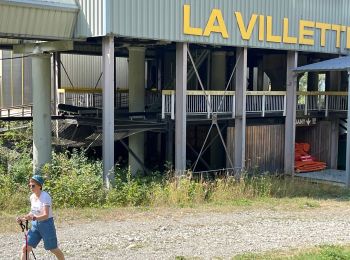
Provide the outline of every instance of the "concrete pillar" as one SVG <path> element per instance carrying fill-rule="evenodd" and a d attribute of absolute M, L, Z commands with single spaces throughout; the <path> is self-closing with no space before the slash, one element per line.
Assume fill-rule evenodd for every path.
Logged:
<path fill-rule="evenodd" d="M 348 86 L 348 80 L 347 71 L 343 71 L 339 73 L 341 73 L 341 85 L 339 90 L 342 91 L 346 91 Z"/>
<path fill-rule="evenodd" d="M 166 153 L 165 155 L 166 161 L 172 165 L 174 164 L 174 121 L 169 119 L 168 124 L 168 130 L 165 137 L 166 139 Z"/>
<path fill-rule="evenodd" d="M 262 57 L 258 62 L 257 75 L 257 91 L 268 91 L 268 84 L 265 84 L 264 78 L 265 80 L 264 65 Z"/>
<path fill-rule="evenodd" d="M 234 168 L 240 171 L 244 170 L 245 166 L 245 149 L 246 127 L 246 99 L 247 77 L 247 47 L 244 48 L 237 48 L 236 58 L 240 60 L 237 61 L 236 76 L 235 106 L 236 113 L 235 122 L 235 135 L 234 158 Z"/>
<path fill-rule="evenodd" d="M 129 112 L 145 112 L 145 48 L 141 47 L 129 47 L 129 71 L 128 75 L 129 89 Z M 144 164 L 144 153 L 145 133 L 137 133 L 129 137 L 129 147 L 134 153 L 140 161 L 140 162 L 129 152 L 129 164 L 132 176 L 139 172 L 143 172 L 143 167 L 140 163 Z"/>
<path fill-rule="evenodd" d="M 50 55 L 38 54 L 40 55 L 32 56 L 32 74 L 33 96 L 33 173 L 35 174 L 40 173 L 41 166 L 51 162 L 52 137 L 51 136 L 51 64 Z"/>
<path fill-rule="evenodd" d="M 333 119 L 331 122 L 331 137 L 330 135 L 331 141 L 331 164 L 328 166 L 332 169 L 337 169 L 338 163 L 338 150 L 339 132 L 339 119 Z"/>
<path fill-rule="evenodd" d="M 287 56 L 287 66 L 286 79 L 287 77 L 286 86 L 287 97 L 286 100 L 286 107 L 285 130 L 285 154 L 284 163 L 285 173 L 294 175 L 295 148 L 295 131 L 296 109 L 296 102 L 297 80 L 297 75 L 292 70 L 297 67 L 298 63 L 298 53 L 293 51 L 288 51 Z"/>
<path fill-rule="evenodd" d="M 326 72 L 326 90 L 329 91 L 339 91 L 341 86 L 341 72 L 336 71 Z"/>
<path fill-rule="evenodd" d="M 259 60 L 258 63 L 257 81 L 257 89 L 258 91 L 262 91 L 264 88 L 264 77 L 263 64 L 262 60 Z"/>
<path fill-rule="evenodd" d="M 176 114 L 175 119 L 175 171 L 177 176 L 182 175 L 186 169 L 186 111 L 187 72 L 187 53 L 188 47 L 187 43 L 177 43 L 176 46 L 176 97 L 175 110 Z"/>
<path fill-rule="evenodd" d="M 210 89 L 211 83 L 211 70 L 212 66 L 211 61 L 211 51 L 207 58 L 206 67 L 206 72 L 207 76 L 206 79 L 206 83 L 207 89 Z"/>
<path fill-rule="evenodd" d="M 103 74 L 102 78 L 103 100 L 103 119 L 102 123 L 103 131 L 102 135 L 103 137 L 103 178 L 105 186 L 109 189 L 113 186 L 114 182 L 114 58 L 114 37 L 110 36 L 107 36 L 102 39 L 102 68 Z"/>
<path fill-rule="evenodd" d="M 307 86 L 307 90 L 310 91 L 318 91 L 318 73 L 314 72 L 308 72 Z"/>
<path fill-rule="evenodd" d="M 226 87 L 226 52 L 222 51 L 216 51 L 212 53 L 211 60 L 211 90 L 217 90 L 224 91 Z M 210 166 L 212 170 L 222 168 L 224 165 L 225 152 L 224 151 L 222 142 L 218 136 L 217 128 L 215 126 L 212 130 L 210 137 L 212 141 L 215 138 L 210 147 Z"/>
<path fill-rule="evenodd" d="M 253 70 L 253 91 L 258 91 L 258 67 L 254 67 Z"/>
<path fill-rule="evenodd" d="M 163 67 L 162 60 L 163 60 L 161 56 L 158 56 L 157 61 L 157 88 L 159 91 L 162 90 L 162 65 Z"/>
<path fill-rule="evenodd" d="M 164 84 L 162 87 L 166 89 L 174 89 L 175 87 L 175 82 L 174 80 L 176 72 L 175 71 L 176 63 L 175 59 L 176 60 L 175 56 L 173 52 L 165 52 L 163 56 L 163 78 Z"/>
<path fill-rule="evenodd" d="M 285 61 L 285 56 L 281 54 L 271 54 L 267 55 L 263 55 L 263 65 L 265 73 L 267 74 L 271 82 L 271 90 L 274 91 L 284 91 L 285 89 L 285 84 L 286 80 L 285 75 L 286 66 Z"/>
<path fill-rule="evenodd" d="M 211 60 L 211 78 L 210 76 L 211 82 L 211 90 L 224 90 L 226 86 L 226 52 L 222 51 L 216 51 L 212 53 Z"/>
<path fill-rule="evenodd" d="M 252 66 L 250 67 L 249 68 L 248 72 L 249 74 L 248 79 L 248 83 L 247 90 L 249 91 L 253 91 L 254 89 L 254 67 Z"/>

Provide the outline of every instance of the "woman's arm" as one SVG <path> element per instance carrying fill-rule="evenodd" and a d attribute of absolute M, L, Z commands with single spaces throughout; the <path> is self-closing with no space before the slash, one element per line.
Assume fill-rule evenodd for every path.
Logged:
<path fill-rule="evenodd" d="M 30 211 L 29 213 L 23 216 L 17 217 L 16 220 L 18 223 L 28 220 L 32 220 L 33 215 Z"/>
<path fill-rule="evenodd" d="M 48 219 L 49 213 L 49 207 L 51 206 L 44 206 L 43 213 L 44 214 L 38 215 L 31 214 L 31 219 L 34 220 L 38 220 L 40 221 Z"/>

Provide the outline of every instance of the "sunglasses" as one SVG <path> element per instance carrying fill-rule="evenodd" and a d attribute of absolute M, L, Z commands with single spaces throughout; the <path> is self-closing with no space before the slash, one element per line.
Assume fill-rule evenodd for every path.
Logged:
<path fill-rule="evenodd" d="M 28 186 L 29 188 L 33 188 L 37 185 L 33 184 L 29 184 Z"/>

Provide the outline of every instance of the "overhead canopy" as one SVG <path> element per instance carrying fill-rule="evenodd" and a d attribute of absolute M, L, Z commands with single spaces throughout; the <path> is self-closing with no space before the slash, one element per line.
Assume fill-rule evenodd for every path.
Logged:
<path fill-rule="evenodd" d="M 343 56 L 345 57 L 341 57 L 324 61 L 307 65 L 296 68 L 294 71 L 298 73 L 311 72 L 317 72 L 338 71 L 349 71 L 350 69 L 350 56 Z"/>
<path fill-rule="evenodd" d="M 75 26 L 79 8 L 75 0 L 0 0 L 0 38 L 21 39 L 38 39 L 43 40 L 50 39 L 54 40 L 69 39 L 73 38 L 73 33 Z"/>

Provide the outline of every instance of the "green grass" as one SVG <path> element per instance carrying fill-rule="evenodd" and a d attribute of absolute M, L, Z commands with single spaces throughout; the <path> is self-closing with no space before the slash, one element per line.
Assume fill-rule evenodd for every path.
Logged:
<path fill-rule="evenodd" d="M 350 246 L 323 245 L 324 246 L 319 246 L 314 248 L 308 249 L 302 249 L 287 251 L 277 251 L 259 254 L 254 254 L 250 253 L 235 256 L 231 259 L 236 260 L 281 260 L 285 259 L 298 260 L 346 260 L 350 259 Z"/>

